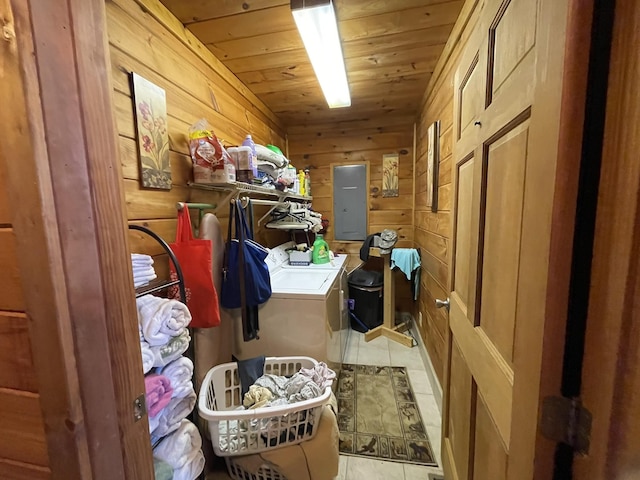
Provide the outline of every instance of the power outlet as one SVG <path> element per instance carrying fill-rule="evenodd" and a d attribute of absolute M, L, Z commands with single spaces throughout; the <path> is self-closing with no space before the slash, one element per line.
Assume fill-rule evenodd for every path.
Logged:
<path fill-rule="evenodd" d="M 424 326 L 423 325 L 423 316 L 421 311 L 419 311 L 418 314 L 418 322 L 420 327 Z"/>

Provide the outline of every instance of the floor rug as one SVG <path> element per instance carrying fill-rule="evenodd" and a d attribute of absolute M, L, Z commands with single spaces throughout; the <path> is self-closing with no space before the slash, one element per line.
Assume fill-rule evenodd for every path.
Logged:
<path fill-rule="evenodd" d="M 384 460 L 433 466 L 437 465 L 410 383 L 406 368 L 396 367 L 343 364 L 338 383 L 338 421 L 340 433 L 340 450 L 341 454 L 371 457 Z"/>

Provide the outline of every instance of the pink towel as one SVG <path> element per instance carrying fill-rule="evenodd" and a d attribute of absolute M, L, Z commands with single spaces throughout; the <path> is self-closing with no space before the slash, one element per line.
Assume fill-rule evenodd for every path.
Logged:
<path fill-rule="evenodd" d="M 169 402 L 170 402 L 173 391 L 171 384 L 168 378 L 162 375 L 150 374 L 145 377 L 146 404 L 149 417 L 156 417 Z"/>

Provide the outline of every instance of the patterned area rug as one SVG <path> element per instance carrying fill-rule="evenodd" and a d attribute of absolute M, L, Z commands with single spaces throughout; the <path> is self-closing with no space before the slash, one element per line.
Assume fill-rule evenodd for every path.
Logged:
<path fill-rule="evenodd" d="M 340 453 L 345 454 L 372 457 L 384 460 L 433 466 L 437 466 L 408 376 L 406 368 L 343 364 L 338 385 L 338 421 L 340 433 Z"/>

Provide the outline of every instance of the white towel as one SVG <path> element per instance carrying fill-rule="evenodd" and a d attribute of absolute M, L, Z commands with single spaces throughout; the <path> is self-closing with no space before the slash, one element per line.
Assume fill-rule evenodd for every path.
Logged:
<path fill-rule="evenodd" d="M 164 367 L 181 356 L 188 348 L 191 338 L 187 329 L 184 329 L 184 331 L 181 335 L 171 338 L 167 344 L 159 346 L 150 347 L 151 352 L 153 353 L 154 359 L 153 367 Z"/>
<path fill-rule="evenodd" d="M 153 368 L 155 360 L 155 357 L 148 344 L 145 340 L 140 341 L 142 359 L 143 369 L 143 373 L 145 374 L 149 372 Z"/>
<path fill-rule="evenodd" d="M 155 417 L 149 419 L 150 432 L 153 437 L 162 437 L 167 435 L 178 429 L 181 421 L 185 419 L 194 408 L 196 403 L 196 395 L 193 389 L 188 395 L 182 398 L 172 398 L 167 406 Z"/>
<path fill-rule="evenodd" d="M 204 458 L 201 451 L 202 444 L 202 440 L 199 432 L 195 425 L 187 420 L 182 420 L 179 425 L 178 429 L 160 441 L 153 451 L 155 457 L 169 464 L 174 470 L 174 480 L 193 480 L 201 473 L 204 466 Z"/>
<path fill-rule="evenodd" d="M 173 397 L 184 397 L 194 390 L 193 385 L 191 380 L 193 375 L 194 365 L 192 361 L 186 357 L 182 356 L 164 367 L 156 369 L 156 373 L 163 375 L 168 378 L 173 389 Z"/>
<path fill-rule="evenodd" d="M 131 260 L 132 266 L 136 266 L 140 265 L 147 266 L 151 265 L 155 262 L 151 256 L 143 254 L 132 253 L 131 256 Z"/>
<path fill-rule="evenodd" d="M 138 317 L 145 340 L 152 346 L 159 346 L 168 343 L 171 338 L 181 335 L 191 320 L 191 315 L 186 305 L 176 300 L 165 299 L 151 295 L 145 295 L 136 299 L 138 310 Z"/>
<path fill-rule="evenodd" d="M 137 288 L 141 286 L 147 285 L 149 282 L 157 278 L 157 276 L 154 272 L 147 275 L 136 275 L 135 272 L 133 276 L 134 282 L 134 287 Z"/>
<path fill-rule="evenodd" d="M 197 450 L 187 463 L 183 466 L 174 470 L 173 480 L 193 480 L 197 478 L 204 469 L 205 463 L 205 458 L 203 453 L 201 450 Z"/>

